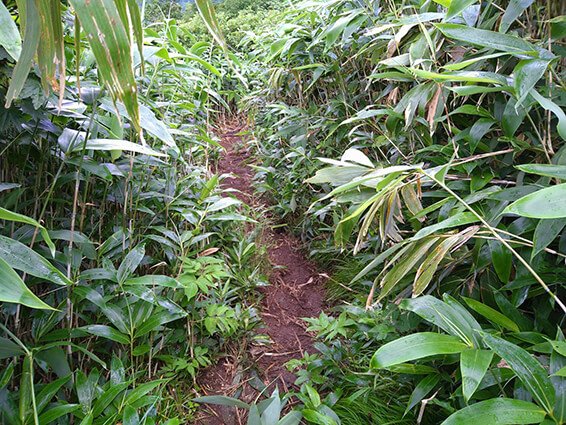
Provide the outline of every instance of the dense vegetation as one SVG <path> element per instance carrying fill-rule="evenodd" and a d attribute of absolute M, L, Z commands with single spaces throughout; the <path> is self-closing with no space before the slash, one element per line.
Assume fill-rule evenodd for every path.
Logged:
<path fill-rule="evenodd" d="M 215 7 L 203 0 L 172 17 L 159 7 L 143 18 L 135 0 L 8 1 L 0 5 L 0 96 L 1 100 L 0 173 L 0 316 L 0 419 L 8 424 L 160 424 L 189 423 L 194 419 L 199 371 L 215 363 L 228 344 L 257 337 L 256 287 L 265 283 L 261 252 L 250 229 L 254 212 L 219 188 L 223 177 L 209 171 L 221 150 L 212 128 L 222 115 L 240 115 L 251 124 L 248 147 L 254 153 L 257 191 L 270 201 L 276 218 L 291 225 L 328 278 L 328 311 L 306 321 L 317 339 L 316 351 L 288 364 L 297 374 L 296 388 L 286 395 L 260 396 L 250 410 L 249 423 L 376 424 L 410 423 L 449 424 L 561 424 L 566 422 L 565 260 L 566 256 L 566 85 L 565 70 L 566 5 L 551 0 L 471 0 L 344 0 L 293 2 L 226 0 Z M 279 422 L 280 401 L 294 400 L 294 413 Z M 230 399 L 207 399 L 247 406 Z"/>

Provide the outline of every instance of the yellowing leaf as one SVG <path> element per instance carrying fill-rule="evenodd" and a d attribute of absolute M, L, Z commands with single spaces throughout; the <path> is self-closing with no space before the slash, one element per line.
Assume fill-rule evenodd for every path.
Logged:
<path fill-rule="evenodd" d="M 123 102 L 137 132 L 141 132 L 136 80 L 134 76 L 131 43 L 129 35 L 131 28 L 126 28 L 114 1 L 110 0 L 69 0 L 73 7 L 85 32 L 97 63 L 99 74 L 109 90 L 114 100 Z"/>

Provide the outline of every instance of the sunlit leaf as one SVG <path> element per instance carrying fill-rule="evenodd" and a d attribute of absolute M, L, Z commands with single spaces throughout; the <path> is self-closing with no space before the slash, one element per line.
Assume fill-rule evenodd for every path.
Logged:
<path fill-rule="evenodd" d="M 0 257 L 8 263 L 11 267 L 24 273 L 50 281 L 59 285 L 68 285 L 72 283 L 64 274 L 43 257 L 25 245 L 18 241 L 4 236 L 0 236 Z"/>
<path fill-rule="evenodd" d="M 0 3 L 0 28 L 3 28 L 0 32 L 0 44 L 13 59 L 17 61 L 19 58 L 22 48 L 22 43 L 19 31 L 12 17 L 4 3 Z"/>
<path fill-rule="evenodd" d="M 488 350 L 483 350 L 475 349 L 462 351 L 461 355 L 460 366 L 462 378 L 462 392 L 466 401 L 470 399 L 478 387 L 486 373 L 493 357 L 493 352 Z"/>
<path fill-rule="evenodd" d="M 444 23 L 442 24 L 436 24 L 436 26 L 446 37 L 481 47 L 485 47 L 497 50 L 509 52 L 511 54 L 538 57 L 537 49 L 531 44 L 518 37 L 481 29 L 474 28 L 463 25 Z"/>
<path fill-rule="evenodd" d="M 473 345 L 477 346 L 479 341 L 476 335 L 476 330 L 482 330 L 480 326 L 470 313 L 463 308 L 459 309 L 454 308 L 455 304 L 451 305 L 446 302 L 429 295 L 425 295 L 412 299 L 403 300 L 400 304 L 400 308 L 408 310 L 413 312 L 446 332 L 459 338 L 471 347 Z"/>
<path fill-rule="evenodd" d="M 509 425 L 536 424 L 541 423 L 546 415 L 544 411 L 536 405 L 526 401 L 504 398 L 495 398 L 479 402 L 464 408 L 454 413 L 441 424 L 444 425 L 474 425 L 478 424 Z"/>
<path fill-rule="evenodd" d="M 523 197 L 509 205 L 503 212 L 531 218 L 548 219 L 556 219 L 566 217 L 566 202 L 563 201 L 566 199 L 566 183 L 547 187 Z"/>
<path fill-rule="evenodd" d="M 423 333 L 417 333 L 400 338 L 384 345 L 376 351 L 371 360 L 371 367 L 375 369 L 385 368 L 391 366 L 415 360 L 437 355 L 448 354 L 457 354 L 469 347 L 456 337 L 437 333 L 425 332 Z"/>
<path fill-rule="evenodd" d="M 517 97 L 517 105 L 520 105 L 528 96 L 535 85 L 543 76 L 549 64 L 549 60 L 533 59 L 523 60 L 518 63 L 513 72 L 514 74 L 514 85 Z"/>

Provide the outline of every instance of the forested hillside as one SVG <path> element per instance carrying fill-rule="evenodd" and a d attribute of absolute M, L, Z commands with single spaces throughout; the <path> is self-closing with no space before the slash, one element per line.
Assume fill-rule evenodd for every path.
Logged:
<path fill-rule="evenodd" d="M 566 3 L 548 0 L 361 0 L 263 1 L 3 0 L 0 11 L 0 423 L 25 425 L 156 424 L 340 425 L 360 424 L 566 424 L 566 143 Z"/>

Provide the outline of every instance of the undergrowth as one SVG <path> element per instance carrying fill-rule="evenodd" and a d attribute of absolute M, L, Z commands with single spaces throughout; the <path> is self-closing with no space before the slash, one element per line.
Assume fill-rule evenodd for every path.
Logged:
<path fill-rule="evenodd" d="M 249 411 L 249 424 L 431 423 L 561 424 L 566 422 L 566 344 L 564 340 L 566 231 L 566 132 L 564 67 L 565 5 L 557 1 L 475 0 L 343 0 L 296 2 L 225 0 L 215 13 L 212 1 L 199 0 L 183 14 L 165 15 L 157 6 L 144 18 L 136 0 L 5 1 L 0 4 L 0 125 L 0 302 L 0 422 L 18 424 L 179 424 L 197 420 L 198 375 L 236 344 L 238 356 L 258 334 L 257 287 L 265 284 L 268 271 L 258 232 L 249 234 L 251 222 L 268 214 L 245 207 L 221 187 L 222 177 L 210 172 L 222 151 L 211 127 L 226 113 L 246 115 L 250 127 L 257 193 L 272 202 L 269 219 L 299 235 L 328 278 L 329 309 L 317 318 L 305 318 L 316 339 L 316 351 L 289 363 L 297 376 L 296 388 L 284 395 L 276 391 L 252 405 L 230 400 Z"/>

